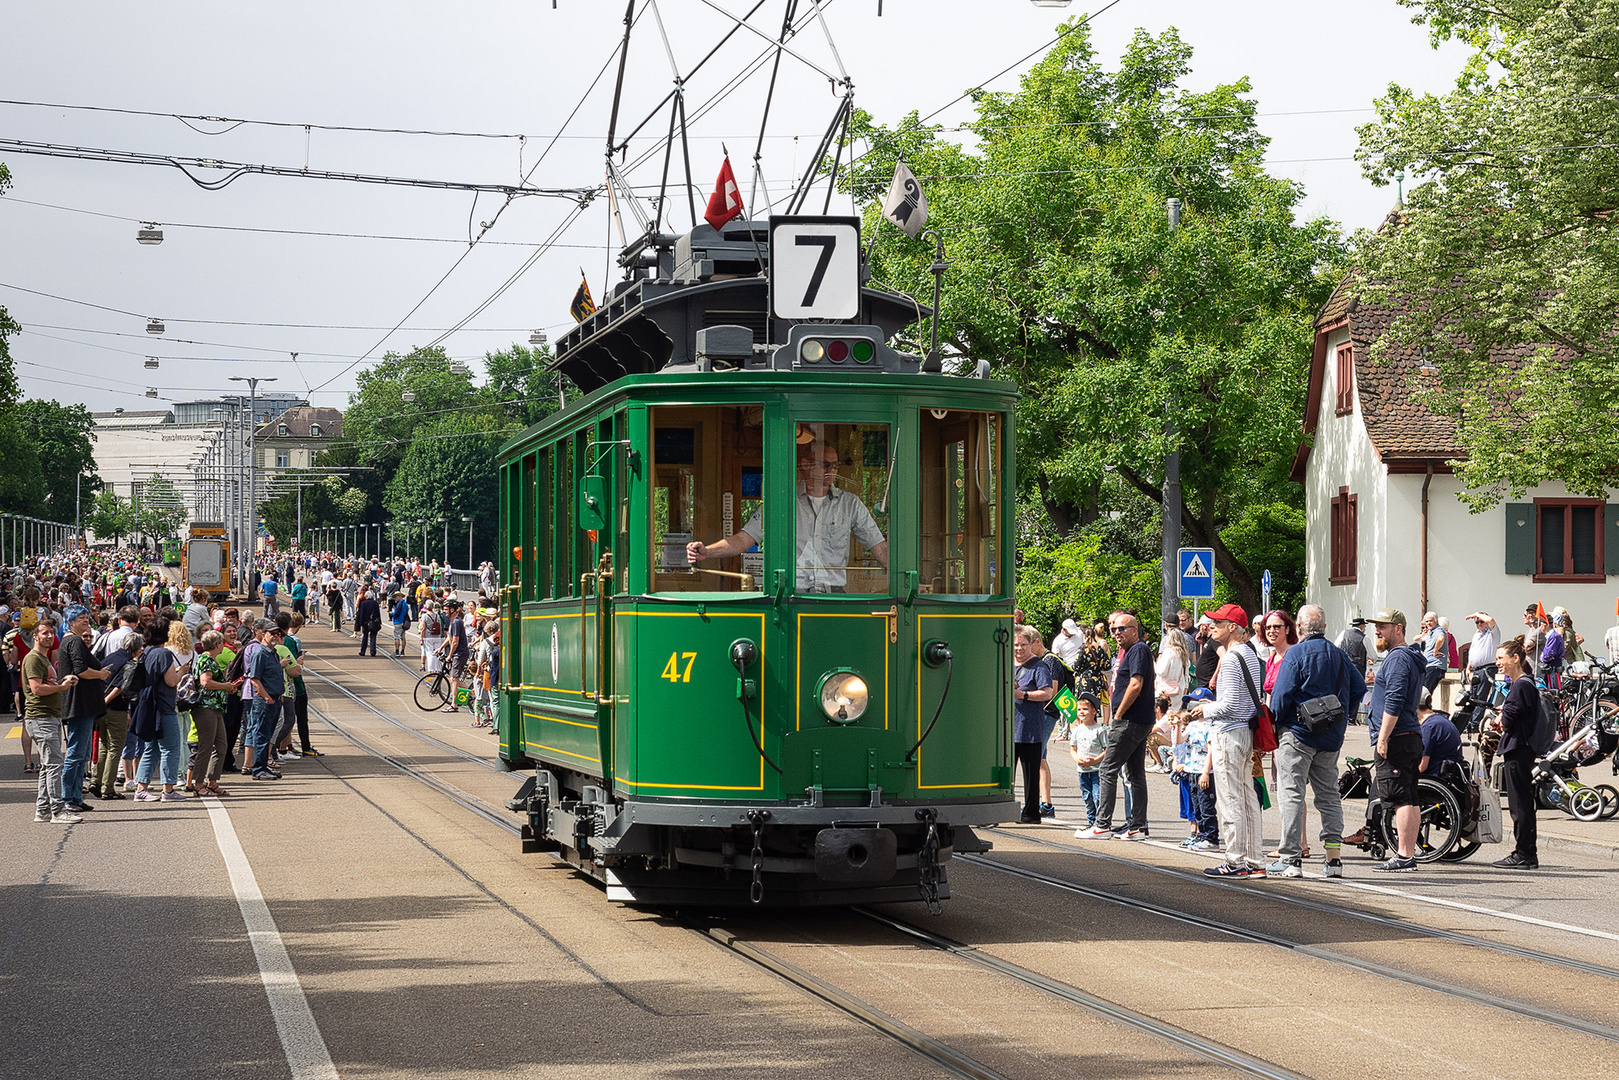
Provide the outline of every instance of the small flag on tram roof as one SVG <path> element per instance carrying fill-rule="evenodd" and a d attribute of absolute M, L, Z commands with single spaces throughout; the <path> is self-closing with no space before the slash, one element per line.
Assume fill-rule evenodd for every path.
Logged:
<path fill-rule="evenodd" d="M 733 171 L 727 154 L 724 160 L 716 182 L 716 187 L 708 202 L 704 218 L 717 231 L 742 211 L 742 204 Z"/>
<path fill-rule="evenodd" d="M 596 306 L 592 298 L 584 272 L 581 269 L 581 281 L 578 289 L 570 305 L 570 312 L 577 322 L 581 322 L 596 312 Z"/>
<path fill-rule="evenodd" d="M 925 226 L 928 217 L 927 200 L 915 176 L 903 162 L 897 162 L 890 188 L 882 210 L 882 216 L 892 222 L 913 238 L 917 237 Z"/>

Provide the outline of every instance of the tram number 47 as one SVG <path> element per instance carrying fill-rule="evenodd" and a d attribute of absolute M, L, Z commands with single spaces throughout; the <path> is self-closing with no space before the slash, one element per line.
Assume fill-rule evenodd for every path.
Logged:
<path fill-rule="evenodd" d="M 697 652 L 674 652 L 670 657 L 660 677 L 674 683 L 689 683 Z"/>

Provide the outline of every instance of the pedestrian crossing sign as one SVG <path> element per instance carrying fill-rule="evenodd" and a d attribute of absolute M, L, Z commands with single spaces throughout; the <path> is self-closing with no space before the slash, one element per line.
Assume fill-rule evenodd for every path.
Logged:
<path fill-rule="evenodd" d="M 1184 599 L 1208 600 L 1214 598 L 1214 553 L 1212 548 L 1179 548 L 1178 552 L 1179 574 L 1179 598 Z"/>

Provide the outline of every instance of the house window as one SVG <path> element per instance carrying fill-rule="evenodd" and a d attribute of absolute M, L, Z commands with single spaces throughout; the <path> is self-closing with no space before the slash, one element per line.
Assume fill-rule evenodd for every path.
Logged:
<path fill-rule="evenodd" d="M 1353 412 L 1355 376 L 1353 343 L 1346 343 L 1337 347 L 1335 373 L 1336 415 L 1345 415 Z"/>
<path fill-rule="evenodd" d="M 317 423 L 311 423 L 310 428 L 310 433 L 311 437 L 320 438 L 322 433 L 321 426 Z"/>
<path fill-rule="evenodd" d="M 1338 495 L 1331 500 L 1330 511 L 1330 535 L 1329 582 L 1334 585 L 1355 583 L 1357 579 L 1358 551 L 1358 513 L 1357 496 L 1349 493 L 1347 487 L 1340 487 Z"/>
<path fill-rule="evenodd" d="M 290 468 L 290 455 L 289 451 L 279 450 L 275 452 L 275 468 Z"/>
<path fill-rule="evenodd" d="M 1536 581 L 1561 582 L 1602 582 L 1605 578 L 1604 553 L 1604 517 L 1602 500 L 1594 499 L 1536 500 Z"/>
<path fill-rule="evenodd" d="M 284 438 L 290 434 L 288 426 L 284 423 L 278 424 L 278 434 Z"/>

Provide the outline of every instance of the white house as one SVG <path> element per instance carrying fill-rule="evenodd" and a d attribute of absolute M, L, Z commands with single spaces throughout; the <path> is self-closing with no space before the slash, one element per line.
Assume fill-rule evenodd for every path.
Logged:
<path fill-rule="evenodd" d="M 1371 348 L 1397 313 L 1360 302 L 1344 282 L 1318 314 L 1304 425 L 1306 439 L 1294 464 L 1293 477 L 1306 485 L 1307 599 L 1324 607 L 1332 635 L 1353 618 L 1391 605 L 1404 611 L 1413 634 L 1425 609 L 1448 616 L 1460 644 L 1470 640 L 1469 612 L 1483 609 L 1499 619 L 1506 636 L 1522 632 L 1525 605 L 1565 606 L 1588 647 L 1601 654 L 1604 631 L 1615 623 L 1619 570 L 1619 504 L 1572 496 L 1560 485 L 1543 485 L 1527 492 L 1523 499 L 1474 514 L 1458 497 L 1461 486 L 1446 462 L 1462 458 L 1453 422 L 1424 407 L 1412 394 L 1424 377 L 1417 353 L 1398 349 L 1380 364 L 1370 361 Z"/>

